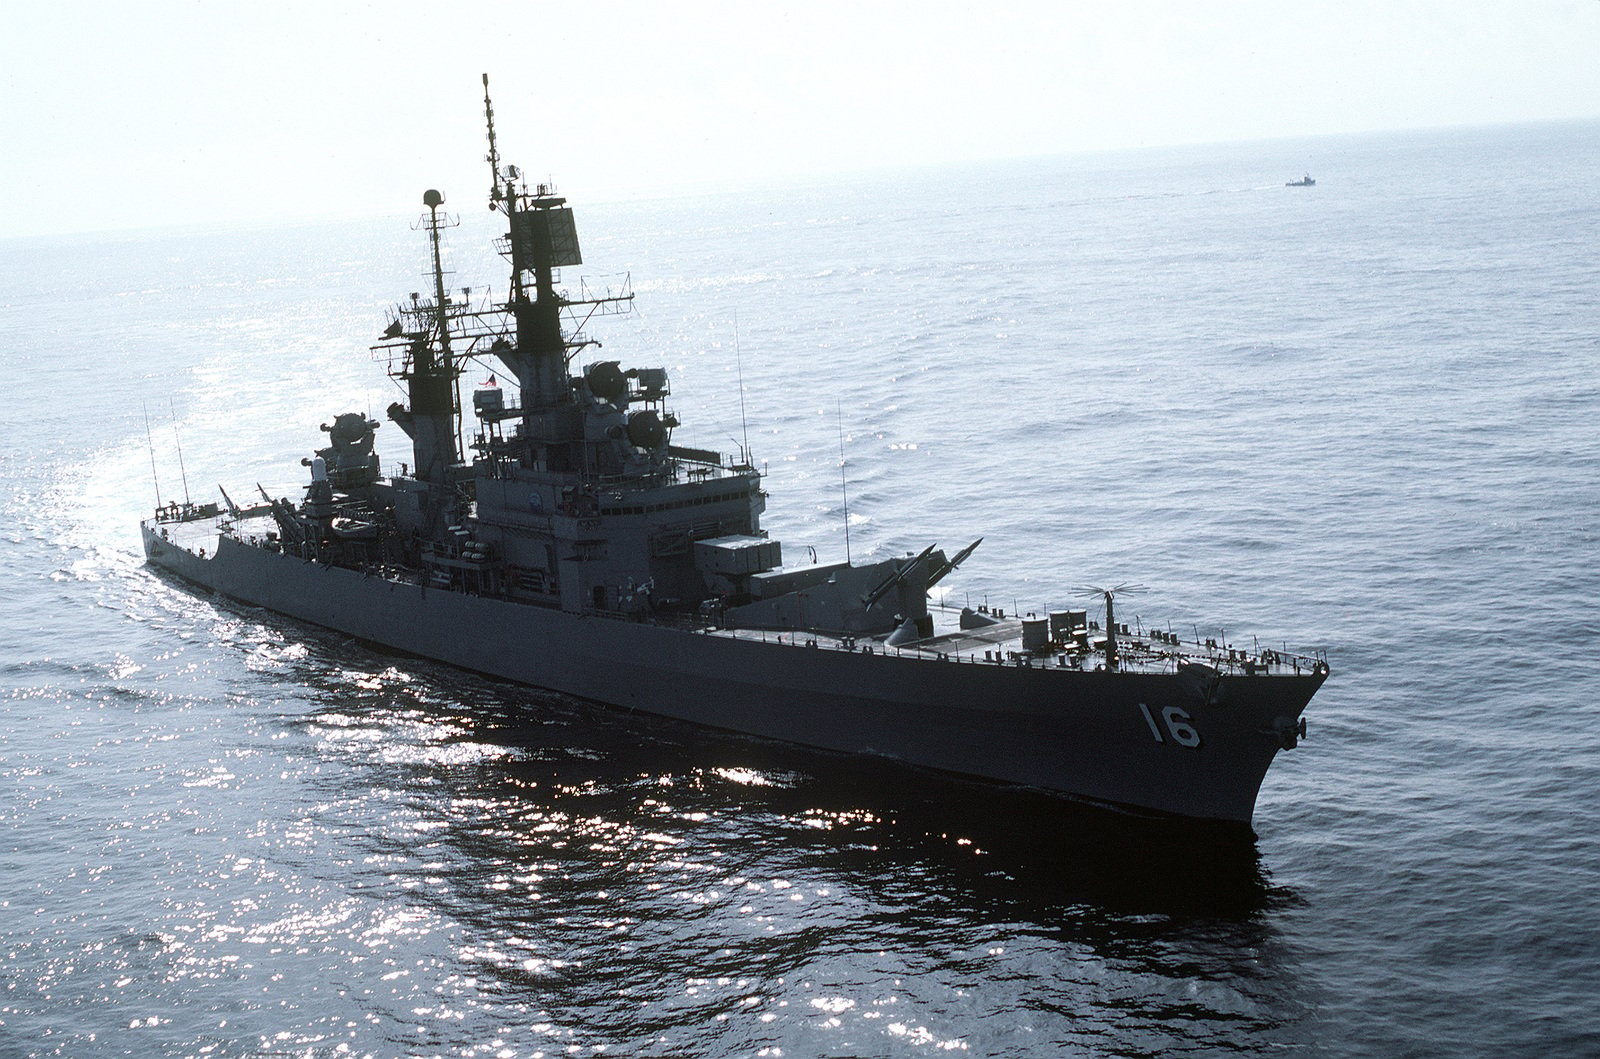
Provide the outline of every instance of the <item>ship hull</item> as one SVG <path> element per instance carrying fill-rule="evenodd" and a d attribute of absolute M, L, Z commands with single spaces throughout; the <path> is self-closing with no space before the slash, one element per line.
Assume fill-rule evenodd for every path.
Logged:
<path fill-rule="evenodd" d="M 1207 685 L 1181 674 L 1077 671 L 809 647 L 789 639 L 745 639 L 648 623 L 569 614 L 559 610 L 429 587 L 301 559 L 220 536 L 210 554 L 179 547 L 148 522 L 142 533 L 148 561 L 186 581 L 234 599 L 387 647 L 512 681 L 717 728 L 830 750 L 878 755 L 938 769 L 1161 814 L 1248 825 L 1265 771 L 1324 677 L 1321 672 L 1276 676 L 1224 676 Z"/>

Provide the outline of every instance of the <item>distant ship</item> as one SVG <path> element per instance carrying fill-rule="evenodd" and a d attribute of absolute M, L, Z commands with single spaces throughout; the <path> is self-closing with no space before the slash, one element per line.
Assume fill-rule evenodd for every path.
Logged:
<path fill-rule="evenodd" d="M 1307 172 L 1300 180 L 1286 182 L 1285 186 L 1292 187 L 1308 187 L 1315 186 L 1316 182 Z"/>
<path fill-rule="evenodd" d="M 1303 710 L 1329 673 L 1324 658 L 1200 641 L 1116 621 L 1116 588 L 1095 590 L 1104 623 L 1084 608 L 1029 615 L 930 605 L 929 592 L 975 552 L 978 540 L 949 555 L 936 546 L 880 561 L 784 565 L 781 545 L 759 526 L 768 495 L 747 450 L 736 456 L 674 444 L 667 372 L 578 357 L 596 345 L 577 326 L 629 307 L 632 290 L 574 293 L 559 286 L 559 269 L 581 264 L 576 225 L 567 201 L 500 160 L 485 75 L 492 208 L 505 215 L 510 282 L 504 301 L 446 291 L 440 255 L 443 195 L 430 189 L 423 198 L 433 269 L 432 296 L 413 294 L 393 310 L 377 350 L 409 397 L 386 414 L 410 439 L 411 463 L 385 477 L 373 444 L 378 421 L 350 411 L 325 424 L 326 444 L 306 460 L 310 479 L 298 503 L 260 491 L 260 503 L 165 504 L 141 525 L 148 562 L 195 586 L 392 649 L 603 703 L 796 744 L 870 755 L 1155 814 L 1248 824 L 1269 763 L 1305 734 Z M 458 385 L 470 363 L 495 367 L 495 376 L 471 394 L 470 440 Z"/>

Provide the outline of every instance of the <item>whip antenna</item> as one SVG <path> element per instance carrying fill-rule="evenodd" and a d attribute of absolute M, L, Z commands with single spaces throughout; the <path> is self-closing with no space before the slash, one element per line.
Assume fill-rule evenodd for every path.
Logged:
<path fill-rule="evenodd" d="M 145 423 L 147 431 L 147 442 L 152 470 L 152 476 L 157 498 L 157 509 L 161 508 L 161 496 L 153 443 L 153 435 L 151 429 L 147 403 L 143 407 Z"/>
<path fill-rule="evenodd" d="M 171 411 L 177 457 L 180 465 L 180 474 L 184 492 L 186 507 L 192 506 L 187 481 L 178 427 L 174 404 L 169 396 L 169 406 Z"/>
<path fill-rule="evenodd" d="M 844 526 L 844 538 L 847 556 L 847 564 L 851 562 L 849 517 L 847 486 L 845 464 L 844 439 L 842 424 L 842 402 L 836 402 L 836 413 L 838 425 L 839 445 L 840 456 L 839 461 L 841 476 L 841 493 L 843 504 Z"/>
<path fill-rule="evenodd" d="M 737 311 L 735 310 L 734 319 L 736 363 L 739 393 L 743 444 L 743 462 L 748 466 L 751 462 L 750 448 L 748 442 L 748 430 L 746 413 L 745 396 L 742 375 L 742 355 L 740 347 Z"/>

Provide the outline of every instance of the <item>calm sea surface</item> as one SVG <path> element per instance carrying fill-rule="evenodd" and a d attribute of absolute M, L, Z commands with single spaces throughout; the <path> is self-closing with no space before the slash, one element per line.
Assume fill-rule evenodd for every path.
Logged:
<path fill-rule="evenodd" d="M 577 207 L 591 285 L 631 270 L 638 311 L 587 325 L 608 358 L 670 369 L 681 444 L 734 450 L 745 436 L 768 471 L 769 526 L 792 560 L 844 555 L 839 449 L 844 434 L 851 549 L 857 557 L 986 539 L 948 594 L 1033 610 L 1081 601 L 1076 585 L 1138 581 L 1128 618 L 1234 640 L 1328 651 L 1334 675 L 1309 710 L 1310 739 L 1277 761 L 1258 802 L 1255 840 L 1226 844 L 1016 791 L 695 730 L 477 678 L 180 590 L 143 567 L 136 522 L 161 497 L 295 493 L 322 423 L 399 397 L 367 350 L 390 302 L 426 288 L 426 253 L 409 215 L 320 227 L 137 233 L 0 244 L 0 1056 L 673 1056 L 1600 1055 L 1600 530 L 1600 125 L 1579 124 L 1231 146 L 877 175 L 844 184 L 674 200 Z M 452 285 L 505 289 L 476 159 L 449 160 L 416 187 L 442 186 L 464 222 L 450 237 Z M 391 424 L 378 433 L 387 462 L 410 458 Z M 1309 166 L 1316 188 L 1284 187 Z"/>

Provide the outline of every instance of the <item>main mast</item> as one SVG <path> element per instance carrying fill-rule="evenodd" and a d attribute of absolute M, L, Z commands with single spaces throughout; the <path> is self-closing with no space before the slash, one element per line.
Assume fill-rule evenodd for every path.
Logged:
<path fill-rule="evenodd" d="M 568 342 L 562 332 L 561 312 L 569 303 L 555 291 L 555 269 L 582 263 L 572 210 L 545 184 L 536 185 L 530 195 L 521 172 L 514 164 L 500 167 L 487 74 L 482 75 L 492 177 L 490 208 L 504 213 L 508 221 L 507 250 L 511 265 L 511 309 L 516 325 L 514 346 L 492 350 L 518 378 L 524 411 L 530 416 L 570 401 L 567 368 Z"/>
<path fill-rule="evenodd" d="M 569 374 L 571 355 L 591 343 L 580 330 L 592 315 L 626 311 L 632 293 L 572 297 L 557 288 L 559 269 L 583 263 L 572 211 L 548 184 L 527 185 L 523 171 L 513 165 L 502 165 L 495 131 L 493 107 L 486 73 L 483 78 L 489 164 L 491 169 L 490 209 L 504 214 L 509 228 L 497 246 L 511 265 L 509 300 L 500 308 L 507 326 L 479 351 L 497 358 L 517 382 L 521 403 L 495 417 L 521 416 L 517 442 L 501 449 L 531 470 L 560 474 L 593 472 L 597 468 L 596 440 L 584 425 L 594 410 L 591 400 L 614 401 L 619 409 L 627 404 L 628 380 L 619 372 L 602 372 L 607 383 L 587 372 L 581 382 Z"/>

